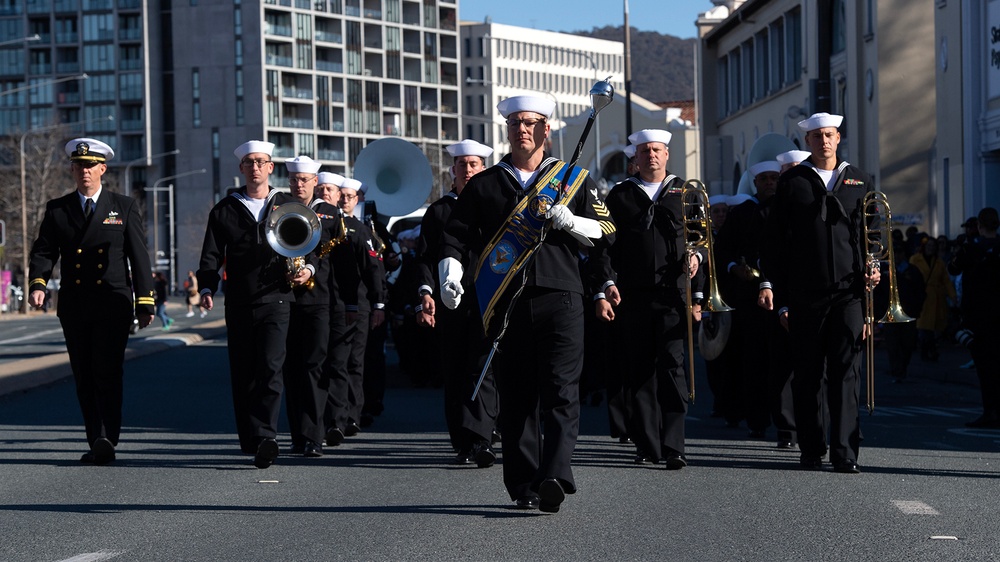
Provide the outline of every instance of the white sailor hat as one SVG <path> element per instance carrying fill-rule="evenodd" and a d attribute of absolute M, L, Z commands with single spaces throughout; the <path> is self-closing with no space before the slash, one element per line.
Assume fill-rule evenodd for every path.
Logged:
<path fill-rule="evenodd" d="M 345 178 L 339 187 L 342 189 L 349 189 L 357 191 L 364 193 L 363 184 L 358 180 L 351 178 Z"/>
<path fill-rule="evenodd" d="M 672 136 L 670 132 L 659 129 L 644 129 L 629 135 L 628 139 L 632 144 L 637 145 L 652 142 L 660 142 L 666 145 L 668 145 Z"/>
<path fill-rule="evenodd" d="M 300 173 L 317 174 L 322 164 L 309 158 L 308 156 L 301 155 L 285 161 L 286 168 L 289 173 Z"/>
<path fill-rule="evenodd" d="M 763 161 L 753 165 L 749 169 L 750 176 L 754 178 L 761 173 L 770 172 L 780 173 L 781 165 L 777 160 L 769 160 L 767 161 Z"/>
<path fill-rule="evenodd" d="M 713 205 L 728 204 L 727 201 L 729 196 L 722 194 L 717 194 L 709 197 L 709 205 L 711 206 Z"/>
<path fill-rule="evenodd" d="M 329 172 L 320 172 L 318 175 L 318 185 L 329 184 L 335 185 L 339 188 L 345 179 L 344 177 L 338 174 Z"/>
<path fill-rule="evenodd" d="M 493 149 L 487 146 L 470 139 L 465 139 L 457 143 L 447 146 L 446 149 L 451 156 L 456 158 L 464 156 L 475 156 L 483 158 L 487 158 L 493 153 Z"/>
<path fill-rule="evenodd" d="M 751 199 L 753 197 L 749 194 L 745 193 L 740 193 L 727 197 L 725 203 L 730 207 L 735 207 Z"/>
<path fill-rule="evenodd" d="M 497 104 L 497 108 L 501 115 L 506 118 L 511 114 L 519 112 L 532 112 L 540 114 L 548 118 L 554 112 L 555 106 L 555 102 L 549 99 L 530 95 L 522 95 L 520 96 L 515 96 L 502 100 Z"/>
<path fill-rule="evenodd" d="M 103 163 L 113 158 L 114 152 L 112 148 L 105 143 L 93 138 L 77 138 L 68 142 L 65 146 L 65 151 L 72 162 L 90 162 Z"/>
<path fill-rule="evenodd" d="M 798 125 L 802 130 L 806 132 L 817 129 L 830 127 L 839 128 L 843 120 L 843 116 L 830 114 L 825 112 L 814 113 L 814 114 L 808 118 L 799 122 Z"/>
<path fill-rule="evenodd" d="M 271 156 L 275 145 L 269 142 L 257 140 L 251 140 L 241 145 L 234 150 L 234 155 L 241 160 L 250 153 L 262 153 Z"/>
<path fill-rule="evenodd" d="M 776 161 L 783 165 L 788 164 L 801 162 L 809 158 L 812 154 L 808 151 L 798 150 L 792 150 L 780 154 L 776 156 Z"/>
<path fill-rule="evenodd" d="M 634 157 L 636 153 L 636 146 L 630 144 L 623 149 L 623 151 L 626 156 L 626 157 L 630 159 Z"/>

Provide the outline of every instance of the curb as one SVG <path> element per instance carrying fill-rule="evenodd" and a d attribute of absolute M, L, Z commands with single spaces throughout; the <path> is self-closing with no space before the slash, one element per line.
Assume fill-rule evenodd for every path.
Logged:
<path fill-rule="evenodd" d="M 56 382 L 72 376 L 72 372 L 67 351 L 13 362 L 3 365 L 3 373 L 0 373 L 0 397 L 9 394 Z M 157 353 L 178 347 L 191 345 L 215 339 L 226 334 L 225 321 L 221 319 L 172 333 L 166 333 L 137 340 L 130 341 L 124 356 L 125 361 Z"/>

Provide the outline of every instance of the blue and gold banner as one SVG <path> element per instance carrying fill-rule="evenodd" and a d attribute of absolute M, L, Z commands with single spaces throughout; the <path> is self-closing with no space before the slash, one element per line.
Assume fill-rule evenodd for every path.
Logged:
<path fill-rule="evenodd" d="M 538 179 L 533 190 L 516 205 L 506 222 L 506 227 L 495 236 L 483 251 L 476 269 L 475 285 L 484 327 L 487 333 L 497 304 L 518 272 L 524 267 L 536 248 L 541 231 L 547 219 L 545 215 L 551 206 L 564 199 L 570 201 L 589 174 L 587 170 L 577 167 L 572 168 L 564 194 L 560 194 L 561 172 L 567 164 L 560 161 Z"/>

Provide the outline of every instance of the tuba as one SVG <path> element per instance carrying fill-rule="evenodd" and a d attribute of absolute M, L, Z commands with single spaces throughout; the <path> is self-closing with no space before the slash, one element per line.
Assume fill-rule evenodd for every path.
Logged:
<path fill-rule="evenodd" d="M 738 185 L 737 194 L 753 194 L 755 190 L 753 179 L 749 173 L 749 169 L 758 163 L 770 160 L 775 160 L 778 155 L 798 148 L 789 138 L 777 133 L 766 133 L 756 140 L 752 146 L 747 156 L 746 166 Z"/>
<path fill-rule="evenodd" d="M 281 205 L 271 211 L 266 219 L 265 230 L 265 236 L 269 245 L 276 253 L 287 258 L 287 266 L 289 274 L 294 276 L 305 267 L 305 256 L 315 249 L 321 239 L 321 222 L 315 211 L 302 203 L 294 202 L 289 202 Z M 310 283 L 306 283 L 309 289 L 314 282 L 310 279 Z"/>
<path fill-rule="evenodd" d="M 878 190 L 867 193 L 862 200 L 864 245 L 867 273 L 871 273 L 880 267 L 881 261 L 888 261 L 889 293 L 889 305 L 887 310 L 877 322 L 881 323 L 902 323 L 911 322 L 915 319 L 906 315 L 900 302 L 895 272 L 895 261 L 891 235 L 892 231 L 891 211 L 886 195 Z M 874 410 L 874 283 L 869 281 L 865 294 L 865 325 L 868 329 L 868 336 L 866 340 L 866 382 L 867 408 L 870 415 Z"/>
<path fill-rule="evenodd" d="M 365 200 L 376 201 L 382 214 L 389 216 L 400 216 L 409 214 L 422 206 L 430 195 L 433 184 L 433 174 L 427 158 L 417 146 L 410 142 L 394 137 L 386 137 L 370 143 L 357 155 L 354 166 L 353 177 L 367 186 Z"/>
<path fill-rule="evenodd" d="M 708 286 L 708 293 L 703 310 L 713 314 L 735 310 L 722 300 L 718 287 L 714 261 L 714 251 L 709 199 L 706 187 L 700 180 L 690 179 L 682 185 L 682 214 L 684 242 L 688 257 L 704 247 L 706 254 L 703 266 L 707 268 Z M 691 275 L 687 275 L 686 292 L 689 368 L 689 400 L 693 403 L 695 397 L 693 307 Z M 689 258 L 685 258 L 685 272 L 689 267 Z"/>

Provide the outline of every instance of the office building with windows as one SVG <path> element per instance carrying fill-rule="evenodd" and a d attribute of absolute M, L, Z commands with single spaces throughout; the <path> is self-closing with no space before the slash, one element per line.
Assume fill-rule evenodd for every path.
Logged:
<path fill-rule="evenodd" d="M 233 149 L 251 138 L 275 143 L 273 186 L 286 186 L 283 159 L 305 154 L 324 163 L 324 170 L 350 175 L 357 156 L 369 142 L 393 135 L 415 143 L 427 156 L 439 181 L 450 181 L 446 168 L 441 168 L 443 147 L 460 139 L 458 2 L 447 0 L 0 0 L 0 92 L 36 85 L 11 96 L 0 95 L 0 133 L 10 134 L 58 123 L 88 122 L 86 133 L 112 145 L 116 151 L 106 183 L 128 184 L 134 192 L 145 186 L 151 250 L 176 284 L 180 272 L 196 269 L 209 208 L 229 190 L 243 183 Z M 98 121 L 98 117 L 114 115 L 114 121 Z M 22 41 L 37 32 L 39 40 Z"/>

